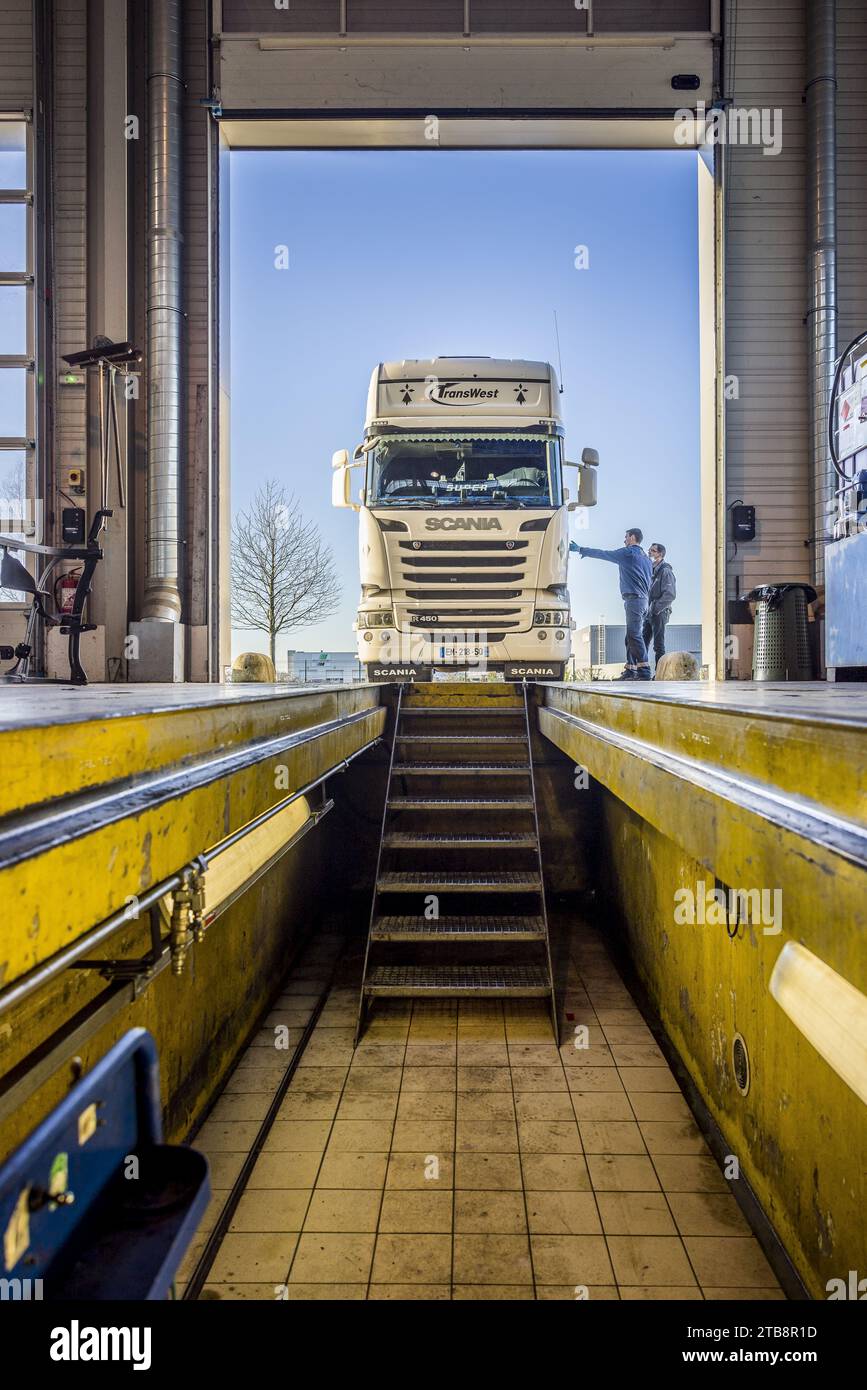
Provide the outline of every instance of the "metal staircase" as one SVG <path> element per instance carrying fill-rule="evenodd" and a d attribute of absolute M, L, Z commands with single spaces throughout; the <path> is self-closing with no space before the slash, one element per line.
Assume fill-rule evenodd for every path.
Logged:
<path fill-rule="evenodd" d="M 526 686 L 500 684 L 464 686 L 428 684 L 399 688 L 360 1002 L 357 1037 L 361 1034 L 368 1005 L 376 997 L 490 998 L 538 997 L 548 999 L 556 1037 L 556 1015 L 538 826 Z"/>

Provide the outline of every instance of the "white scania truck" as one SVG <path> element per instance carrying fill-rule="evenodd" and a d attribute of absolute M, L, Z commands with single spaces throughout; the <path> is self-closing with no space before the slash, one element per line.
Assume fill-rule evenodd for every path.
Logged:
<path fill-rule="evenodd" d="M 380 363 L 371 377 L 363 439 L 351 460 L 346 449 L 333 456 L 333 505 L 358 510 L 361 598 L 357 618 L 358 654 L 372 680 L 429 679 L 434 672 L 497 671 L 507 679 L 562 679 L 571 648 L 572 623 L 567 585 L 569 510 L 595 505 L 597 453 L 585 448 L 580 465 L 565 463 L 556 374 L 549 363 L 468 356 Z M 564 468 L 578 469 L 577 495 L 564 488 Z M 363 470 L 360 489 L 353 499 L 352 470 Z"/>

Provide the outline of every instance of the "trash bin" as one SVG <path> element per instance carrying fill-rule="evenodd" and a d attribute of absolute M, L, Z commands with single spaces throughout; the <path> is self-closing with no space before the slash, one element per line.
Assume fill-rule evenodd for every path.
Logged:
<path fill-rule="evenodd" d="M 814 678 L 810 649 L 807 605 L 817 598 L 815 589 L 805 583 L 759 586 L 742 597 L 747 601 L 756 604 L 752 673 L 754 681 L 808 681 Z"/>

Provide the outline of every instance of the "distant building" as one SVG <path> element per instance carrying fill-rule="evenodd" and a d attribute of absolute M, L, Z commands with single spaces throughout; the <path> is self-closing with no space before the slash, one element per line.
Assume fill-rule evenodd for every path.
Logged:
<path fill-rule="evenodd" d="M 625 658 L 625 624 L 594 624 L 578 629 L 573 635 L 574 665 L 577 671 L 623 662 Z M 691 653 L 701 667 L 701 642 L 702 630 L 700 624 L 669 624 L 666 629 L 666 650 L 679 651 Z"/>
<path fill-rule="evenodd" d="M 355 652 L 291 651 L 287 653 L 286 664 L 278 664 L 278 680 L 311 684 L 330 683 L 349 684 L 367 679 L 364 669 Z"/>

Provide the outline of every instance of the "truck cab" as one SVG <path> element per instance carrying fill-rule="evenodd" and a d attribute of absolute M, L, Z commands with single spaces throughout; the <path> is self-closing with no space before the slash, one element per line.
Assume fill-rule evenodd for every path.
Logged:
<path fill-rule="evenodd" d="M 363 439 L 351 460 L 344 449 L 333 456 L 333 502 L 358 511 L 361 595 L 356 624 L 359 656 L 371 680 L 430 679 L 434 673 L 501 673 L 505 679 L 562 679 L 571 650 L 572 621 L 567 583 L 569 510 L 595 504 L 597 454 L 585 449 L 581 464 L 566 463 L 556 375 L 549 363 L 485 358 L 435 358 L 379 364 L 371 377 Z M 564 485 L 564 468 L 577 469 L 579 484 L 574 499 Z M 358 500 L 353 499 L 352 470 L 361 473 Z"/>

